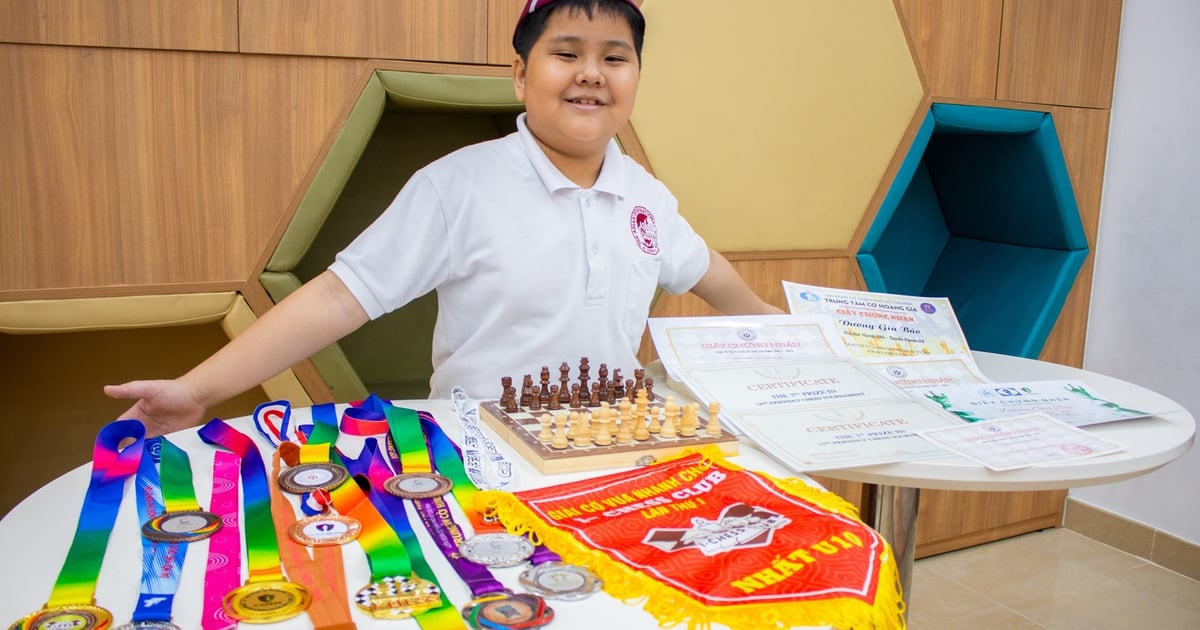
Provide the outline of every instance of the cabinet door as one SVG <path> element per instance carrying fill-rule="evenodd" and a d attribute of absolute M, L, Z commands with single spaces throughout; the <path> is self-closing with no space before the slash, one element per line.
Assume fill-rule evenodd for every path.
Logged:
<path fill-rule="evenodd" d="M 242 0 L 240 7 L 240 52 L 251 53 L 483 63 L 487 62 L 487 1 L 483 0 L 362 0 L 349 7 L 341 0 Z"/>

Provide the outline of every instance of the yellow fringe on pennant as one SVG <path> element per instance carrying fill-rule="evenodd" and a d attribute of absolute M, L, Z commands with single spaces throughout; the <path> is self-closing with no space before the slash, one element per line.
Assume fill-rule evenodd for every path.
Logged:
<path fill-rule="evenodd" d="M 873 605 L 854 598 L 838 598 L 807 602 L 708 606 L 611 558 L 605 553 L 586 546 L 568 532 L 556 528 L 545 522 L 511 493 L 489 490 L 476 494 L 476 508 L 485 514 L 497 516 L 509 533 L 530 537 L 535 544 L 540 543 L 561 556 L 564 562 L 588 568 L 602 580 L 604 590 L 615 598 L 630 604 L 639 604 L 665 628 L 685 624 L 692 630 L 708 629 L 717 624 L 736 629 L 789 628 L 799 626 L 830 626 L 843 630 L 903 630 L 905 626 L 904 605 L 896 562 L 890 546 L 885 539 Z M 805 500 L 829 511 L 858 518 L 855 507 L 832 492 L 816 488 L 797 478 L 780 479 L 757 471 L 750 472 L 770 481 L 787 494 Z M 741 471 L 745 469 L 725 460 L 717 446 L 693 449 L 659 461 L 663 463 L 697 453 L 727 469 Z"/>

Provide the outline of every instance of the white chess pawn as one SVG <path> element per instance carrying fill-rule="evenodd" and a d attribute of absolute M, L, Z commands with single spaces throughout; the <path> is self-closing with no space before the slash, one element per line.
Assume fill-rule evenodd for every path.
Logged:
<path fill-rule="evenodd" d="M 540 442 L 547 443 L 551 442 L 553 438 L 553 433 L 551 429 L 551 418 L 550 414 L 543 414 L 539 419 L 541 429 L 538 435 L 538 439 Z"/>
<path fill-rule="evenodd" d="M 661 430 L 661 417 L 662 407 L 656 405 L 650 409 L 649 416 L 650 414 L 650 422 L 648 428 L 648 432 L 652 434 L 658 434 Z"/>
<path fill-rule="evenodd" d="M 714 401 L 709 404 L 708 408 L 709 418 L 704 430 L 708 436 L 717 437 L 721 435 L 722 429 L 719 421 L 720 403 Z"/>

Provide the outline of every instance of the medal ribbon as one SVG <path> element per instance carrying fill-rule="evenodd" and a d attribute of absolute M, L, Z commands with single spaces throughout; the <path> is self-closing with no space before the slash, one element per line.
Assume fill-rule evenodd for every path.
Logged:
<path fill-rule="evenodd" d="M 239 504 L 239 460 L 235 454 L 218 450 L 214 455 L 210 506 L 213 512 L 222 518 L 222 527 L 208 539 L 208 552 L 203 593 L 203 604 L 201 624 L 203 630 L 228 630 L 236 627 L 237 623 L 224 612 L 222 601 L 224 596 L 239 586 L 241 577 L 241 556 L 238 508 Z"/>
<path fill-rule="evenodd" d="M 382 410 L 386 416 L 392 439 L 398 454 L 400 471 L 404 473 L 429 473 L 433 471 L 433 464 L 430 459 L 418 413 L 411 409 L 397 407 L 384 401 Z"/>
<path fill-rule="evenodd" d="M 344 568 L 340 546 L 314 546 L 311 557 L 307 548 L 291 539 L 287 532 L 296 521 L 295 510 L 276 484 L 268 482 L 271 510 L 276 529 L 276 538 L 281 560 L 290 578 L 306 587 L 313 596 L 312 601 L 306 611 L 315 628 L 319 630 L 347 630 L 355 627 L 349 608 L 349 600 L 345 585 Z M 254 413 L 255 424 L 269 441 L 282 443 L 290 438 L 287 428 L 290 422 L 290 404 L 287 400 L 258 405 Z M 281 467 L 281 456 L 278 447 L 272 457 L 271 478 L 278 478 Z M 329 439 L 328 434 L 320 433 L 314 428 L 310 438 Z M 279 431 L 272 431 L 271 420 L 280 417 Z M 326 460 L 330 449 L 327 442 L 324 447 Z M 296 434 L 296 438 L 301 439 L 304 434 Z M 314 407 L 314 419 L 318 416 Z M 336 429 L 332 437 L 336 440 Z"/>
<path fill-rule="evenodd" d="M 158 542 L 142 536 L 143 564 L 138 601 L 132 617 L 133 622 L 152 621 L 169 621 L 187 549 L 187 544 Z M 162 476 L 166 478 L 169 466 L 186 466 L 190 489 L 191 472 L 186 454 L 161 436 L 147 439 L 137 474 L 136 485 L 136 499 L 140 523 L 145 523 L 162 515 L 166 501 L 155 460 L 159 459 L 164 470 Z M 179 505 L 186 505 L 189 496 L 192 507 L 180 508 L 193 510 L 198 508 L 193 491 L 186 493 Z M 171 476 L 185 477 L 179 471 Z M 177 486 L 176 491 L 182 494 L 184 489 Z M 175 460 L 172 465 L 168 459 Z M 182 454 L 182 463 L 178 460 Z"/>
<path fill-rule="evenodd" d="M 483 432 L 479 419 L 479 407 L 476 401 L 469 398 L 463 388 L 457 386 L 452 389 L 451 400 L 462 429 L 462 457 L 466 471 L 476 487 L 491 490 L 502 489 L 512 481 L 514 474 L 512 463 Z"/>
<path fill-rule="evenodd" d="M 109 423 L 99 431 L 94 445 L 91 476 L 80 513 L 75 535 L 46 606 L 51 607 L 93 603 L 96 582 L 124 492 L 124 482 L 137 472 L 144 446 L 145 427 L 139 420 L 125 419 Z M 119 450 L 120 442 L 131 437 L 135 442 Z"/>
<path fill-rule="evenodd" d="M 355 460 L 345 459 L 348 469 L 357 476 L 365 476 L 369 481 L 366 491 L 369 502 L 386 523 L 382 528 L 391 532 L 401 543 L 400 549 L 388 554 L 400 556 L 402 552 L 409 571 L 376 572 L 375 554 L 367 553 L 372 569 L 372 579 L 390 575 L 416 575 L 438 585 L 436 575 L 426 561 L 419 542 L 409 522 L 403 500 L 388 493 L 376 490 L 394 474 L 379 449 L 375 439 L 368 439 L 359 457 Z M 441 605 L 413 616 L 420 627 L 426 630 L 437 630 L 466 627 L 460 613 L 448 599 L 439 584 Z M 367 550 L 368 525 L 363 521 L 363 532 L 358 539 Z M 420 422 L 413 422 L 419 430 Z"/>
<path fill-rule="evenodd" d="M 271 507 L 274 520 L 278 527 L 276 534 L 282 560 L 290 577 L 305 586 L 313 596 L 312 602 L 306 611 L 316 630 L 349 630 L 355 627 L 349 608 L 349 598 L 345 586 L 345 578 L 341 547 L 336 545 L 314 546 L 310 558 L 308 549 L 290 538 L 286 532 L 296 521 L 294 509 L 275 484 L 269 484 Z M 277 450 L 273 456 L 272 477 L 278 477 L 281 457 Z"/>
<path fill-rule="evenodd" d="M 268 481 L 264 462 L 257 446 L 250 438 L 234 429 L 218 418 L 214 418 L 200 429 L 198 434 L 204 442 L 222 447 L 238 455 L 241 459 L 240 471 L 245 517 L 245 542 L 248 571 L 247 583 L 284 580 L 272 515 L 270 510 Z"/>
<path fill-rule="evenodd" d="M 160 478 L 162 503 L 166 512 L 193 511 L 201 509 L 196 499 L 192 471 L 187 453 L 164 438 L 160 441 L 160 472 L 156 475 Z"/>

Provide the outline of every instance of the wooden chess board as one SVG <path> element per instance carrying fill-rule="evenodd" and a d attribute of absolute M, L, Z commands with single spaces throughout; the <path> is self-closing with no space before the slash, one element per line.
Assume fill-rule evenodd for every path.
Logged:
<path fill-rule="evenodd" d="M 667 438 L 652 433 L 648 440 L 620 444 L 577 446 L 572 444 L 563 449 L 556 449 L 538 439 L 542 428 L 539 418 L 546 413 L 556 416 L 588 409 L 530 410 L 522 406 L 514 413 L 505 412 L 496 399 L 480 403 L 480 417 L 500 436 L 537 469 L 544 474 L 562 473 L 630 467 L 652 462 L 686 449 L 712 445 L 719 446 L 723 454 L 730 456 L 738 454 L 738 438 L 729 431 L 722 431 L 719 435 L 711 436 L 705 432 L 703 422 L 693 437 L 678 436 Z M 663 400 L 655 394 L 655 403 L 661 405 Z M 701 411 L 702 416 L 706 418 L 706 412 Z"/>

